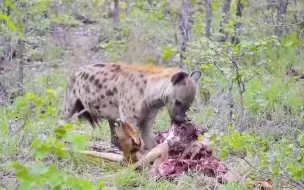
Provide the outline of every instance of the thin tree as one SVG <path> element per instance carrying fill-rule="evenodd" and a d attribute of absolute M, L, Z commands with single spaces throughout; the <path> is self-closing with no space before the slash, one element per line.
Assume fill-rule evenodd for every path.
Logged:
<path fill-rule="evenodd" d="M 190 19 L 190 4 L 188 0 L 183 0 L 182 7 L 180 15 L 179 23 L 179 27 L 181 32 L 182 37 L 182 41 L 180 55 L 180 66 L 183 67 L 184 62 L 185 58 L 184 54 L 185 54 L 187 48 L 187 44 L 190 39 L 191 32 Z"/>
<path fill-rule="evenodd" d="M 279 5 L 277 9 L 277 26 L 275 31 L 277 36 L 280 41 L 283 34 L 284 30 L 283 24 L 284 18 L 287 12 L 287 10 L 288 0 L 279 0 Z"/>
<path fill-rule="evenodd" d="M 115 25 L 119 24 L 120 20 L 120 13 L 119 0 L 114 0 L 114 4 L 113 17 L 113 21 Z"/>
<path fill-rule="evenodd" d="M 212 13 L 212 0 L 205 0 L 206 14 L 206 25 L 205 34 L 207 38 L 208 36 L 208 39 L 211 35 L 211 29 Z"/>
<path fill-rule="evenodd" d="M 231 43 L 236 44 L 238 44 L 240 42 L 239 35 L 240 37 L 241 23 L 239 20 L 235 25 L 235 34 L 231 39 Z M 241 1 L 242 0 L 238 0 L 236 10 L 236 18 L 240 18 L 242 17 L 242 13 L 244 8 L 244 6 Z"/>
<path fill-rule="evenodd" d="M 220 28 L 219 32 L 223 34 L 224 36 L 223 40 L 221 41 L 225 42 L 226 41 L 228 37 L 228 33 L 224 30 L 225 25 L 228 23 L 229 17 L 228 18 L 229 14 L 231 5 L 231 0 L 225 0 L 224 2 L 222 11 L 223 13 L 222 19 L 220 23 Z"/>

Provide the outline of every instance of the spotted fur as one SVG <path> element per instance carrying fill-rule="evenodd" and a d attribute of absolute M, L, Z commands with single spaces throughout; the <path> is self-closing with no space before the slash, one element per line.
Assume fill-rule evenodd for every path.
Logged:
<path fill-rule="evenodd" d="M 67 120 L 73 116 L 76 112 L 80 112 L 84 109 L 88 111 L 82 113 L 79 117 L 88 120 L 94 128 L 101 119 L 108 120 L 111 132 L 111 140 L 114 144 L 115 124 L 115 120 L 119 119 L 139 129 L 144 143 L 149 150 L 156 145 L 152 130 L 153 123 L 160 108 L 165 106 L 168 108 L 172 121 L 180 121 L 184 119 L 186 111 L 190 108 L 195 96 L 198 82 L 201 76 L 201 72 L 195 71 L 189 74 L 178 68 L 169 68 L 152 66 L 121 64 L 100 64 L 88 65 L 80 68 L 72 75 L 64 97 L 64 104 L 63 117 Z"/>

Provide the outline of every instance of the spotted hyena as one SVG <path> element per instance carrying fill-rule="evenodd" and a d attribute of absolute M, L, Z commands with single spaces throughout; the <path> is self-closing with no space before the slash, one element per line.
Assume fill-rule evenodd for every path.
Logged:
<path fill-rule="evenodd" d="M 78 111 L 87 110 L 78 116 L 84 118 L 90 122 L 95 127 L 100 120 L 104 119 L 108 120 L 111 133 L 111 142 L 114 143 L 115 125 L 115 121 L 118 119 L 138 128 L 145 145 L 148 149 L 152 149 L 156 145 L 152 129 L 153 123 L 160 108 L 165 106 L 168 108 L 170 117 L 172 122 L 179 122 L 185 119 L 186 113 L 194 100 L 198 83 L 201 76 L 201 71 L 195 71 L 189 74 L 178 68 L 166 68 L 154 66 L 150 66 L 123 64 L 114 64 L 110 63 L 106 64 L 97 64 L 84 66 L 80 68 L 72 75 L 64 97 L 64 119 L 68 120 Z"/>

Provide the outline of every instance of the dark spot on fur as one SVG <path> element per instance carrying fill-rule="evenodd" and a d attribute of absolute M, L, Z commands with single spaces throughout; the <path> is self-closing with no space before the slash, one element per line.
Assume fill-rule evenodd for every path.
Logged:
<path fill-rule="evenodd" d="M 94 95 L 92 96 L 95 96 L 95 92 L 91 93 Z"/>
<path fill-rule="evenodd" d="M 95 77 L 96 76 L 92 75 L 89 80 L 90 80 L 91 83 L 95 78 Z"/>
<path fill-rule="evenodd" d="M 141 88 L 139 89 L 140 93 L 141 94 L 145 93 L 144 92 L 143 88 Z"/>
<path fill-rule="evenodd" d="M 130 81 L 133 77 L 133 75 L 131 73 L 128 78 Z"/>
<path fill-rule="evenodd" d="M 125 81 L 122 81 L 121 86 L 123 87 L 125 85 Z"/>
<path fill-rule="evenodd" d="M 90 107 L 91 109 L 92 104 L 90 101 L 88 104 L 89 109 Z"/>
<path fill-rule="evenodd" d="M 107 85 L 104 85 L 104 89 L 107 89 Z"/>
<path fill-rule="evenodd" d="M 81 80 L 82 79 L 85 77 L 86 73 L 84 71 L 81 76 Z"/>
<path fill-rule="evenodd" d="M 102 107 L 105 108 L 106 106 L 106 104 L 103 104 Z"/>
<path fill-rule="evenodd" d="M 111 101 L 109 101 L 109 104 L 112 105 L 114 103 Z"/>
<path fill-rule="evenodd" d="M 102 84 L 101 84 L 99 84 L 97 85 L 100 90 L 103 86 Z"/>
<path fill-rule="evenodd" d="M 73 92 L 74 96 L 76 93 L 76 89 L 74 89 Z"/>
<path fill-rule="evenodd" d="M 104 76 L 107 76 L 108 74 L 109 73 L 105 73 Z"/>
<path fill-rule="evenodd" d="M 103 99 L 106 97 L 103 95 L 99 96 Z"/>
<path fill-rule="evenodd" d="M 80 94 L 80 89 L 78 89 L 78 93 Z"/>
<path fill-rule="evenodd" d="M 118 91 L 116 87 L 114 87 L 113 90 L 114 93 L 117 93 Z"/>
<path fill-rule="evenodd" d="M 107 96 L 113 96 L 114 95 L 112 91 L 111 90 L 107 90 L 106 93 Z"/>
<path fill-rule="evenodd" d="M 147 80 L 145 78 L 144 83 L 145 84 L 147 84 Z"/>
<path fill-rule="evenodd" d="M 86 80 L 89 78 L 89 74 L 87 72 L 84 77 L 85 81 Z"/>
<path fill-rule="evenodd" d="M 133 106 L 132 111 L 135 112 L 135 108 Z"/>
<path fill-rule="evenodd" d="M 116 74 L 115 79 L 116 82 L 118 80 L 118 76 Z"/>
<path fill-rule="evenodd" d="M 106 65 L 102 64 L 96 64 L 92 66 L 99 67 L 104 67 Z"/>
<path fill-rule="evenodd" d="M 96 79 L 94 83 L 97 87 L 99 83 L 99 79 Z"/>
<path fill-rule="evenodd" d="M 110 79 L 111 80 L 113 80 L 115 77 L 115 75 L 112 75 Z"/>
<path fill-rule="evenodd" d="M 114 65 L 112 66 L 113 68 L 112 67 L 111 72 L 118 72 L 120 69 L 120 65 Z"/>
<path fill-rule="evenodd" d="M 95 107 L 98 111 L 100 108 L 100 106 L 96 105 Z"/>
<path fill-rule="evenodd" d="M 132 78 L 131 81 L 131 83 L 134 83 L 134 78 Z"/>
<path fill-rule="evenodd" d="M 137 86 L 139 86 L 139 82 L 138 81 L 134 84 Z"/>
<path fill-rule="evenodd" d="M 85 90 L 87 93 L 91 93 L 91 91 L 89 86 L 88 84 L 85 88 Z"/>
<path fill-rule="evenodd" d="M 104 83 L 107 82 L 108 79 L 106 78 L 104 78 L 102 82 Z"/>
<path fill-rule="evenodd" d="M 135 114 L 133 117 L 134 119 L 138 119 L 138 118 Z"/>

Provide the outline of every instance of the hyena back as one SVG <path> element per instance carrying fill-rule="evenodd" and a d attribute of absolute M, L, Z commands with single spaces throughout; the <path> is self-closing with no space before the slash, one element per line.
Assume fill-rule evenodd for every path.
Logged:
<path fill-rule="evenodd" d="M 111 142 L 114 143 L 115 125 L 115 121 L 118 119 L 131 125 L 138 128 L 145 145 L 148 149 L 152 149 L 156 144 L 153 133 L 153 123 L 160 108 L 167 106 L 172 122 L 179 122 L 184 120 L 186 111 L 189 109 L 195 97 L 198 82 L 201 76 L 201 72 L 195 71 L 190 74 L 177 68 L 166 68 L 154 66 L 133 65 L 125 64 L 110 64 L 100 64 L 88 65 L 80 68 L 72 75 L 64 97 L 64 104 L 63 117 L 67 120 L 72 117 L 75 113 L 87 110 L 78 116 L 87 120 L 95 127 L 100 120 L 104 119 L 108 120 L 111 133 Z"/>

